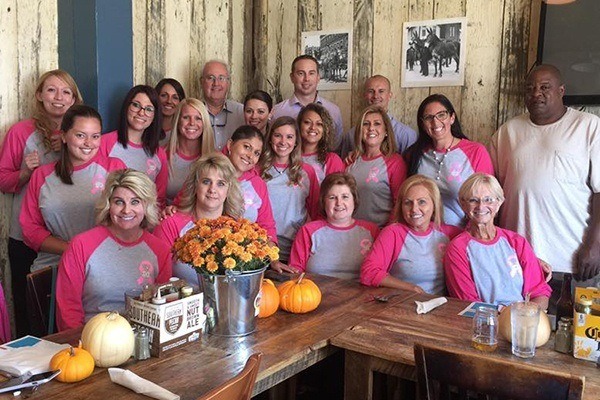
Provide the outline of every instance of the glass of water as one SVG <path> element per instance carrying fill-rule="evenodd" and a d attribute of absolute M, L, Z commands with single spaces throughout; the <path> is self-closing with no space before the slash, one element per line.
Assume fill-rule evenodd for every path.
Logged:
<path fill-rule="evenodd" d="M 512 353 L 518 357 L 527 358 L 532 358 L 535 354 L 537 332 L 540 315 L 540 308 L 538 304 L 533 302 L 528 302 L 523 301 L 511 304 L 511 327 Z"/>

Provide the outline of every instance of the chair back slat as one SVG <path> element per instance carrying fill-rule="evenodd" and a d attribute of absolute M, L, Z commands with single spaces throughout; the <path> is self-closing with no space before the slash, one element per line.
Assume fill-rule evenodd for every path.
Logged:
<path fill-rule="evenodd" d="M 541 369 L 527 364 L 515 363 L 485 355 L 463 350 L 443 348 L 436 346 L 416 343 L 414 347 L 417 376 L 420 398 L 424 400 L 436 400 L 446 398 L 439 395 L 450 390 L 452 398 L 467 399 L 508 399 L 531 400 L 543 399 L 550 400 L 581 400 L 583 393 L 585 378 L 560 372 Z M 438 386 L 447 390 L 437 390 Z"/>
<path fill-rule="evenodd" d="M 196 400 L 250 400 L 251 398 L 253 389 L 259 369 L 260 361 L 262 357 L 262 353 L 256 353 L 250 356 L 245 366 L 241 372 L 220 386 L 201 396 Z"/>

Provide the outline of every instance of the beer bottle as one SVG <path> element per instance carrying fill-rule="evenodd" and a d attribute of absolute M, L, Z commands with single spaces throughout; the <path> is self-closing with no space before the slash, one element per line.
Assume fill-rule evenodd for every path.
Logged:
<path fill-rule="evenodd" d="M 556 320 L 556 326 L 562 317 L 573 318 L 573 307 L 574 307 L 571 289 L 572 274 L 568 273 L 564 273 L 560 297 L 557 303 Z"/>

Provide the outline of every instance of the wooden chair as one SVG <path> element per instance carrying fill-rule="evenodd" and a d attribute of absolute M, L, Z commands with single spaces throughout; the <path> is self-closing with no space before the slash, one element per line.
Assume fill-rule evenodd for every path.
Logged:
<path fill-rule="evenodd" d="M 37 336 L 44 336 L 55 332 L 55 291 L 57 270 L 58 266 L 50 266 L 28 274 L 26 278 L 27 284 L 27 302 L 28 316 L 32 335 Z"/>
<path fill-rule="evenodd" d="M 516 363 L 473 351 L 443 348 L 437 346 L 415 343 L 414 349 L 419 395 L 420 400 L 449 399 L 482 399 L 557 400 L 576 400 L 582 398 L 584 387 L 584 377 L 548 370 L 544 370 L 530 364 Z"/>
<path fill-rule="evenodd" d="M 255 353 L 249 357 L 243 370 L 237 375 L 220 386 L 201 396 L 196 400 L 247 400 L 251 399 L 253 389 L 259 368 L 260 361 L 262 357 L 262 353 Z"/>

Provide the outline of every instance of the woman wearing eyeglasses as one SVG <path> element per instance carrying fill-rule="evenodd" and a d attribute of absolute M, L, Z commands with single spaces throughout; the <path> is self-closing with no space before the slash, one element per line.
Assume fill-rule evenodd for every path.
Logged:
<path fill-rule="evenodd" d="M 164 78 L 159 81 L 155 87 L 155 89 L 159 97 L 160 107 L 160 111 L 162 114 L 162 122 L 160 140 L 160 145 L 165 148 L 168 145 L 171 132 L 176 121 L 175 116 L 179 103 L 185 99 L 185 92 L 181 84 L 176 80 L 172 78 Z"/>
<path fill-rule="evenodd" d="M 159 140 L 162 123 L 162 116 L 157 93 L 152 87 L 145 85 L 138 85 L 129 90 L 122 104 L 118 129 L 102 136 L 101 151 L 104 155 L 120 159 L 130 168 L 146 173 L 156 185 L 159 205 L 164 208 L 168 178 L 168 164 L 165 150 L 159 146 Z"/>
<path fill-rule="evenodd" d="M 530 300 L 539 304 L 542 309 L 547 309 L 551 289 L 545 280 L 543 270 L 530 245 L 525 238 L 514 232 L 494 226 L 494 219 L 504 200 L 504 193 L 497 179 L 491 175 L 476 172 L 464 182 L 459 191 L 460 203 L 468 219 L 466 230 L 457 236 L 448 244 L 444 260 L 444 267 L 447 287 L 451 296 L 465 300 L 507 305 L 517 301 L 523 301 L 529 293 Z"/>
<path fill-rule="evenodd" d="M 491 158 L 484 145 L 470 140 L 463 134 L 460 123 L 450 100 L 442 94 L 434 94 L 427 97 L 419 106 L 417 117 L 419 135 L 416 142 L 406 151 L 404 155 L 408 165 L 408 175 L 421 174 L 434 179 L 440 190 L 444 207 L 444 223 L 462 227 L 466 224 L 465 215 L 460 206 L 458 199 L 458 192 L 462 183 L 475 172 L 494 174 Z"/>

